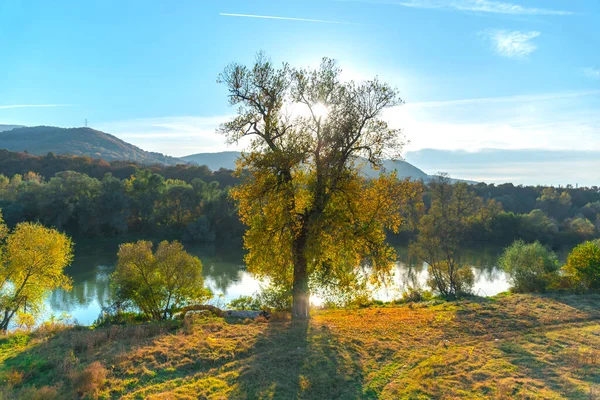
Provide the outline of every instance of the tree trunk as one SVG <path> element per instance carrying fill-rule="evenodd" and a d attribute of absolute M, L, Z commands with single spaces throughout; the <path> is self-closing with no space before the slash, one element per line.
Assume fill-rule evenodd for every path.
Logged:
<path fill-rule="evenodd" d="M 294 241 L 293 252 L 294 250 L 294 277 L 292 295 L 292 320 L 301 320 L 309 318 L 310 296 L 308 282 L 308 278 L 307 261 L 305 256 L 306 236 L 306 231 L 304 228 L 303 231 Z"/>

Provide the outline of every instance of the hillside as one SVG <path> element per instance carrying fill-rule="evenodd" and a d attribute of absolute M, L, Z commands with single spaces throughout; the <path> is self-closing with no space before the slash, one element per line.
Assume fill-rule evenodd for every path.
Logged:
<path fill-rule="evenodd" d="M 383 170 L 387 172 L 396 171 L 399 178 L 403 178 L 422 179 L 426 182 L 431 177 L 420 169 L 409 163 L 405 161 L 399 161 L 385 160 L 383 164 Z M 368 166 L 364 170 L 365 174 L 370 177 L 375 177 L 382 171 L 377 171 Z"/>
<path fill-rule="evenodd" d="M 227 152 L 211 153 L 200 153 L 182 157 L 180 158 L 188 162 L 200 165 L 207 165 L 210 169 L 214 171 L 220 168 L 235 169 L 235 161 L 241 153 L 232 151 Z M 425 181 L 429 180 L 430 176 L 415 166 L 405 161 L 397 161 L 385 160 L 384 165 L 385 171 L 397 171 L 398 177 L 403 178 L 423 179 Z M 377 171 L 367 166 L 364 170 L 365 176 L 374 177 L 378 175 L 380 171 Z"/>
<path fill-rule="evenodd" d="M 186 163 L 179 159 L 161 154 L 145 151 L 110 134 L 86 127 L 74 128 L 64 128 L 43 126 L 35 127 L 20 127 L 0 132 L 0 149 L 30 153 L 36 155 L 43 155 L 48 153 L 63 154 L 100 158 L 108 161 L 121 160 L 134 161 L 145 164 L 164 164 L 173 165 Z"/>
<path fill-rule="evenodd" d="M 181 159 L 194 164 L 201 165 L 205 165 L 213 171 L 219 170 L 221 168 L 235 170 L 236 166 L 236 159 L 240 156 L 240 152 L 234 151 L 224 151 L 226 152 L 206 153 L 200 153 L 181 157 Z"/>
<path fill-rule="evenodd" d="M 199 315 L 190 316 L 184 322 L 117 325 L 92 329 L 47 324 L 33 333 L 13 333 L 0 338 L 0 380 L 7 383 L 0 391 L 0 398 L 13 399 L 121 398 L 126 399 L 390 399 L 586 399 L 597 398 L 600 373 L 598 366 L 600 299 L 598 295 L 554 295 L 547 296 L 509 295 L 492 298 L 475 298 L 451 303 L 437 302 L 348 310 L 324 310 L 315 312 L 309 322 L 290 323 L 281 316 L 271 321 L 235 321 Z"/>
<path fill-rule="evenodd" d="M 22 128 L 25 126 L 17 125 L 6 125 L 0 124 L 0 132 L 7 131 L 17 128 Z"/>

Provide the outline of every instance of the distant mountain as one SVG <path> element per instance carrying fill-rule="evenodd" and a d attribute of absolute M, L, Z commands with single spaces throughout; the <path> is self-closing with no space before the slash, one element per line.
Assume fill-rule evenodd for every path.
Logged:
<path fill-rule="evenodd" d="M 212 153 L 200 153 L 182 157 L 182 159 L 191 163 L 201 165 L 207 165 L 211 170 L 215 171 L 221 168 L 231 169 L 235 169 L 235 161 L 240 156 L 240 152 L 231 151 L 226 152 Z M 425 182 L 432 178 L 420 169 L 405 161 L 397 161 L 385 160 L 383 166 L 386 172 L 396 171 L 399 178 L 423 179 Z M 371 177 L 375 177 L 382 171 L 377 171 L 370 167 L 366 167 L 363 171 L 366 176 Z"/>
<path fill-rule="evenodd" d="M 4 125 L 0 124 L 0 132 L 11 130 L 17 128 L 21 128 L 25 126 L 20 125 Z"/>
<path fill-rule="evenodd" d="M 199 165 L 205 165 L 212 170 L 216 171 L 222 168 L 233 170 L 237 167 L 235 163 L 240 156 L 240 152 L 232 151 L 225 151 L 227 152 L 207 153 L 201 153 L 180 157 L 184 161 Z"/>
<path fill-rule="evenodd" d="M 145 151 L 110 134 L 86 127 L 76 128 L 64 128 L 43 126 L 35 127 L 21 127 L 0 131 L 0 148 L 12 151 L 26 152 L 36 155 L 44 155 L 50 152 L 57 154 L 64 154 L 104 159 L 108 161 L 121 160 L 134 161 L 144 164 L 164 164 L 168 165 L 185 164 L 183 160 L 157 153 Z"/>
<path fill-rule="evenodd" d="M 402 178 L 422 179 L 427 182 L 431 177 L 420 169 L 409 163 L 405 161 L 399 161 L 385 160 L 383 163 L 383 170 L 386 172 L 396 171 L 398 178 L 404 179 Z M 367 165 L 363 171 L 368 177 L 377 177 L 381 170 L 378 171 Z"/>

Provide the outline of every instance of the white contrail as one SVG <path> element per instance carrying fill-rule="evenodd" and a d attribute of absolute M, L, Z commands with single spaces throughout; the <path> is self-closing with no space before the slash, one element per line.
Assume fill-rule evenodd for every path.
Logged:
<path fill-rule="evenodd" d="M 61 107 L 74 106 L 70 104 L 18 104 L 16 105 L 0 105 L 0 109 L 4 109 L 25 108 L 44 108 L 57 107 Z"/>
<path fill-rule="evenodd" d="M 235 17 L 254 18 L 263 19 L 286 20 L 293 21 L 310 22 L 319 23 L 342 24 L 352 24 L 354 23 L 339 21 L 326 20 L 312 19 L 302 18 L 286 17 L 276 16 L 258 15 L 246 14 L 224 13 L 218 13 L 222 16 Z"/>

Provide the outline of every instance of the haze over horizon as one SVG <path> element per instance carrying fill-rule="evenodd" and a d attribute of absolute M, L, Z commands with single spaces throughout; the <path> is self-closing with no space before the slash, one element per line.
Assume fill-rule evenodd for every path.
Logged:
<path fill-rule="evenodd" d="M 123 2 L 111 1 L 84 5 L 74 1 L 15 3 L 0 4 L 0 42 L 7 60 L 0 65 L 0 124 L 82 126 L 87 118 L 91 127 L 105 131 L 144 149 L 174 156 L 240 149 L 226 145 L 214 129 L 235 112 L 228 106 L 225 88 L 215 82 L 218 74 L 231 61 L 250 63 L 258 50 L 264 50 L 277 63 L 285 61 L 295 66 L 314 66 L 325 56 L 337 59 L 347 79 L 364 80 L 376 75 L 398 87 L 406 104 L 385 112 L 392 126 L 401 127 L 410 143 L 405 148 L 407 160 L 430 174 L 443 169 L 455 177 L 493 182 L 596 185 L 600 184 L 600 35 L 600 3 L 590 0 L 569 3 L 562 0 L 430 0 L 244 1 Z"/>

